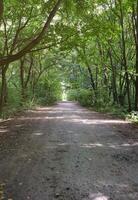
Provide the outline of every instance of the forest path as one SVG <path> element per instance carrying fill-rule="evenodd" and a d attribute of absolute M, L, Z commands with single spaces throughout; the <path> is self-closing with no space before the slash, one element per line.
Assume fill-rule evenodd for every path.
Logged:
<path fill-rule="evenodd" d="M 62 102 L 52 107 L 39 108 L 31 111 L 27 111 L 25 114 L 10 121 L 1 123 L 0 128 L 0 199 L 27 200 L 102 200 L 134 200 L 138 199 L 138 139 L 137 128 L 125 121 L 115 119 L 109 116 L 85 109 L 75 103 L 69 102 Z"/>

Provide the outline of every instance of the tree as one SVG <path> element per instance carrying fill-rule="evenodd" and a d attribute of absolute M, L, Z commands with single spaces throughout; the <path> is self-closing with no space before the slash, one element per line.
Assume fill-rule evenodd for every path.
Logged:
<path fill-rule="evenodd" d="M 0 20 L 2 18 L 3 14 L 3 0 L 0 0 Z"/>
<path fill-rule="evenodd" d="M 44 35 L 47 31 L 50 25 L 50 24 L 54 17 L 60 5 L 61 1 L 62 0 L 58 0 L 56 4 L 50 13 L 42 29 L 38 35 L 33 39 L 22 49 L 15 54 L 11 55 L 12 54 L 3 57 L 1 58 L 0 59 L 0 66 L 6 65 L 14 61 L 19 59 L 27 53 L 31 52 L 29 51 L 31 50 L 41 41 Z"/>
<path fill-rule="evenodd" d="M 20 15 L 18 21 L 18 23 L 15 35 L 14 35 L 12 43 L 11 43 L 9 48 L 8 43 L 8 32 L 7 28 L 8 24 L 8 19 L 7 22 L 3 19 L 4 29 L 4 34 L 5 40 L 3 56 L 0 59 L 0 64 L 2 71 L 2 82 L 0 100 L 0 109 L 1 113 L 2 111 L 3 106 L 6 101 L 5 97 L 6 97 L 5 93 L 6 89 L 6 73 L 8 69 L 10 63 L 17 60 L 21 58 L 28 53 L 40 42 L 47 31 L 49 27 L 51 22 L 55 15 L 60 5 L 61 0 L 58 0 L 56 4 L 53 8 L 48 17 L 42 29 L 31 41 L 26 44 L 27 45 L 20 50 L 19 46 L 17 50 L 17 48 L 19 41 L 20 32 L 27 26 L 30 19 L 31 19 L 32 9 L 32 7 L 28 17 L 27 18 L 26 20 L 22 25 L 22 20 L 23 16 Z M 16 49 L 17 53 L 13 54 L 13 53 Z M 6 52 L 6 57 L 5 55 Z"/>

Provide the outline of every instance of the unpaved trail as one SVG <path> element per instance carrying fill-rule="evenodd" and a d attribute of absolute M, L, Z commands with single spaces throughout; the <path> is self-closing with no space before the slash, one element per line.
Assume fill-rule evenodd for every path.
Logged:
<path fill-rule="evenodd" d="M 0 199 L 9 200 L 84 200 L 138 200 L 138 129 L 132 125 L 122 120 L 114 119 L 106 115 L 87 110 L 74 103 L 68 102 L 62 102 L 52 107 L 46 108 L 40 108 L 27 112 L 23 115 L 10 121 L 1 123 L 0 130 Z"/>

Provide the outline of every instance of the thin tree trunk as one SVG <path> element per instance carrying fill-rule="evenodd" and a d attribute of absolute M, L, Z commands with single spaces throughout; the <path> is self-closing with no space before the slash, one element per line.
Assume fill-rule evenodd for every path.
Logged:
<path fill-rule="evenodd" d="M 24 82 L 24 58 L 20 60 L 20 76 L 21 90 L 21 101 L 24 101 L 25 97 L 25 93 Z"/>
<path fill-rule="evenodd" d="M 92 71 L 90 66 L 87 64 L 87 67 L 89 74 L 91 82 L 91 85 L 94 91 L 96 90 L 95 83 L 93 77 Z"/>
<path fill-rule="evenodd" d="M 129 77 L 127 64 L 126 53 L 126 45 L 125 40 L 124 25 L 124 18 L 123 13 L 121 0 L 119 0 L 120 8 L 120 23 L 122 31 L 121 35 L 122 39 L 122 52 L 123 66 L 125 71 L 126 83 L 127 94 L 128 102 L 128 110 L 131 111 L 131 103 L 130 92 L 130 88 Z"/>
<path fill-rule="evenodd" d="M 112 83 L 113 93 L 113 97 L 114 103 L 118 103 L 118 96 L 117 92 L 116 79 L 116 70 L 114 65 L 113 64 L 112 55 L 111 50 L 109 50 L 109 54 L 110 60 L 112 71 Z"/>
<path fill-rule="evenodd" d="M 136 79 L 135 88 L 136 92 L 135 97 L 135 110 L 138 110 L 138 0 L 137 0 L 136 11 L 137 15 L 136 13 L 136 29 L 135 27 L 136 31 Z"/>
<path fill-rule="evenodd" d="M 3 109 L 4 106 L 7 101 L 7 87 L 6 74 L 6 70 L 7 72 L 6 67 L 3 67 L 2 70 L 2 82 L 1 86 L 0 101 L 0 113 L 2 113 Z"/>
<path fill-rule="evenodd" d="M 0 21 L 3 15 L 4 6 L 3 5 L 3 0 L 0 0 Z"/>

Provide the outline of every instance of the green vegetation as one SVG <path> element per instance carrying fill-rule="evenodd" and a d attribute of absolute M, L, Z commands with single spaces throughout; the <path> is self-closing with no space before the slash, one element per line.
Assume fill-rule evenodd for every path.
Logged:
<path fill-rule="evenodd" d="M 138 0 L 89 0 L 85 1 L 71 0 L 48 0 L 28 1 L 8 0 L 6 1 L 0 0 L 0 94 L 0 113 L 2 117 L 7 116 L 23 108 L 27 108 L 37 104 L 44 105 L 51 104 L 63 98 L 63 96 L 69 100 L 78 101 L 84 106 L 92 107 L 97 110 L 124 116 L 132 112 L 131 116 L 137 120 L 137 115 L 131 111 L 138 111 Z"/>

